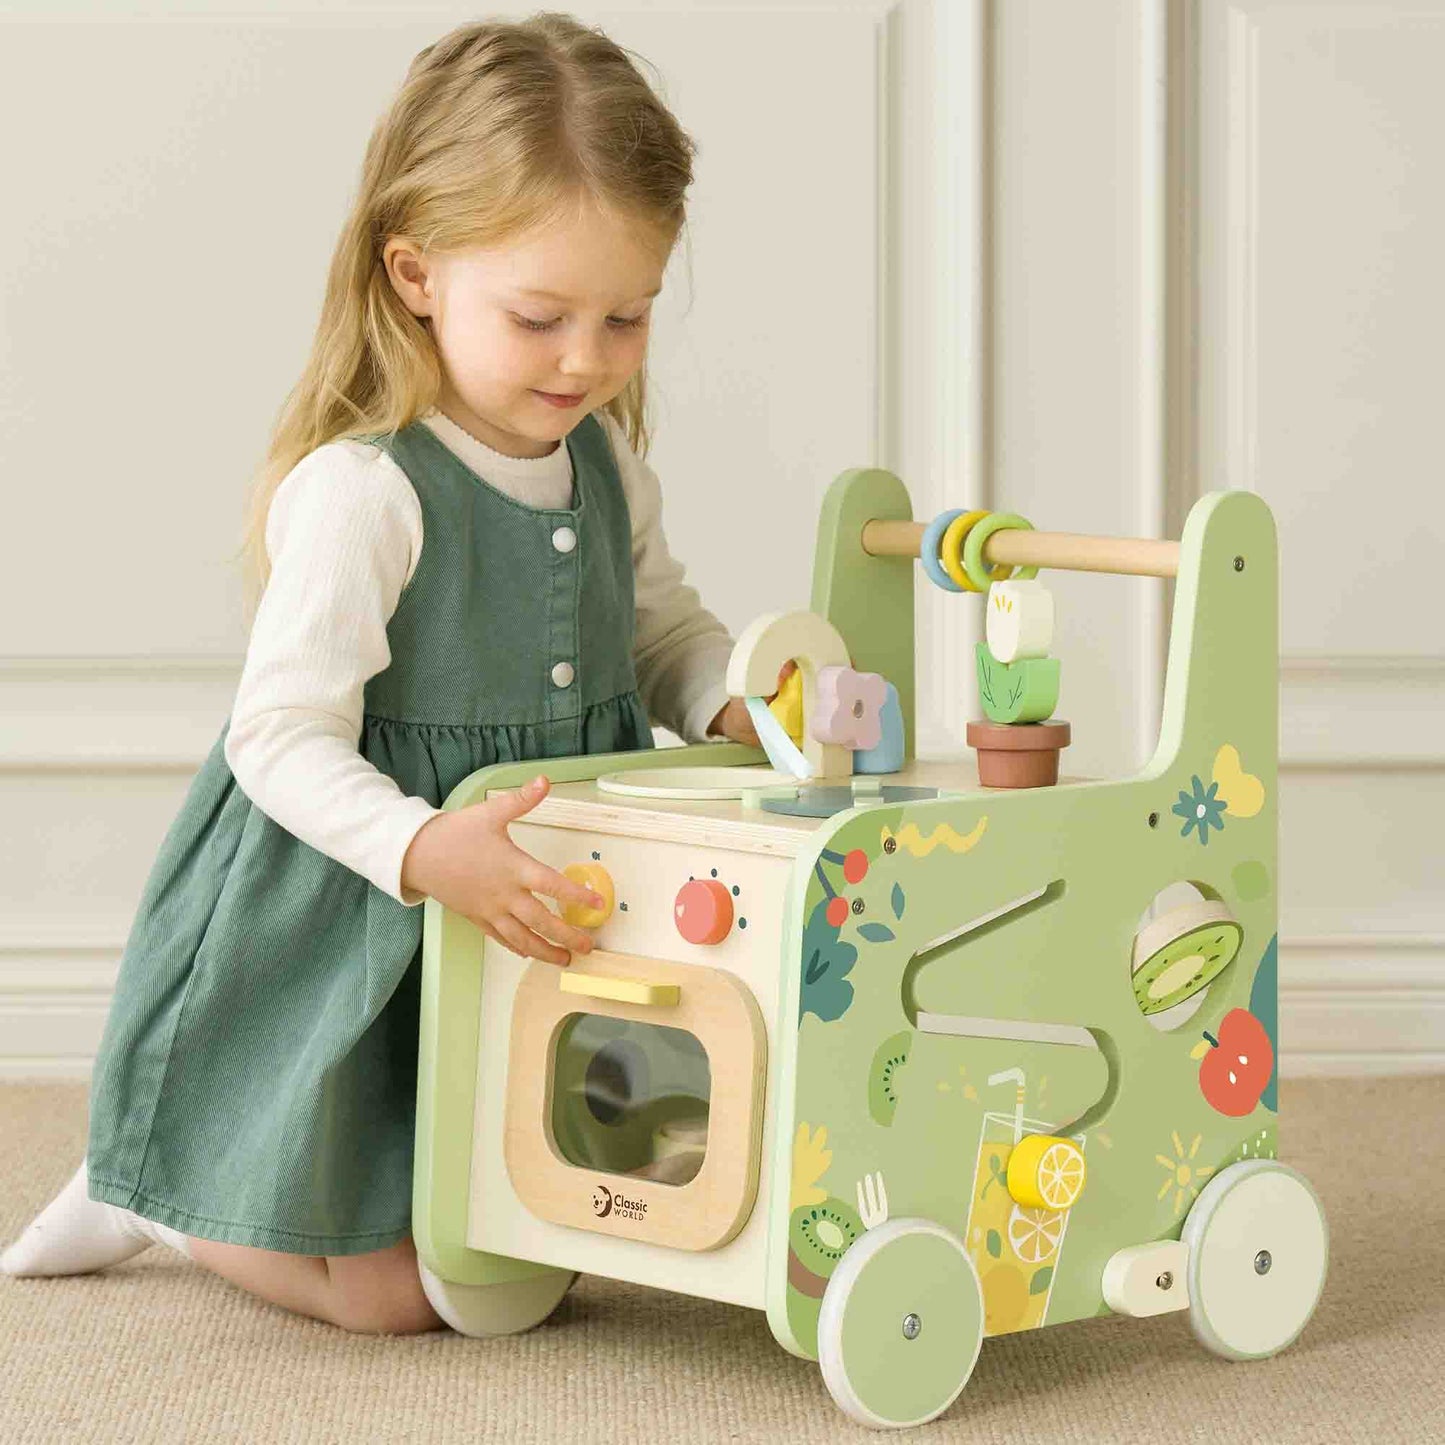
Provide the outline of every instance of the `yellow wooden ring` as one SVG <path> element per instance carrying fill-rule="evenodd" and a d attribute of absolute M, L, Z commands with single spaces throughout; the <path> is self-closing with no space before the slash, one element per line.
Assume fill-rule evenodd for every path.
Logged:
<path fill-rule="evenodd" d="M 963 513 L 954 519 L 944 531 L 939 548 L 939 560 L 946 574 L 965 591 L 976 593 L 982 591 L 967 574 L 962 559 L 962 547 L 967 534 L 974 525 L 989 515 L 988 510 L 977 510 Z"/>

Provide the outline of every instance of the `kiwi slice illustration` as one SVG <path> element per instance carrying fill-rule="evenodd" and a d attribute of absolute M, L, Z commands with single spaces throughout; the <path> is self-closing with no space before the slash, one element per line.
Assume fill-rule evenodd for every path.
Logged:
<path fill-rule="evenodd" d="M 875 1051 L 868 1076 L 868 1107 L 871 1117 L 880 1125 L 887 1126 L 892 1124 L 898 1100 L 899 1073 L 908 1060 L 912 1038 L 911 1031 L 905 1030 L 884 1040 Z"/>
<path fill-rule="evenodd" d="M 1146 1016 L 1162 1012 L 1195 995 L 1215 979 L 1233 960 L 1242 944 L 1243 930 L 1223 901 L 1204 899 L 1169 910 L 1149 923 L 1137 933 L 1133 949 L 1132 980 L 1137 1004 Z"/>
<path fill-rule="evenodd" d="M 806 1295 L 820 1299 L 837 1262 L 851 1245 L 863 1232 L 863 1225 L 857 1213 L 841 1200 L 830 1198 L 819 1204 L 800 1206 L 792 1215 L 789 1228 L 789 1282 Z"/>

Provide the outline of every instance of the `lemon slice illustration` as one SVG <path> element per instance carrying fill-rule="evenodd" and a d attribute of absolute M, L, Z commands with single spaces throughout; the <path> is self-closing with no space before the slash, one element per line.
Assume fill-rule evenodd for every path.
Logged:
<path fill-rule="evenodd" d="M 1050 1136 L 1025 1136 L 1010 1154 L 1007 1167 L 1007 1182 L 1010 1195 L 1020 1204 L 1057 1211 L 1069 1209 L 1081 1194 L 1086 1179 L 1086 1168 L 1082 1150 L 1072 1140 Z"/>
<path fill-rule="evenodd" d="M 1010 1246 L 1018 1259 L 1025 1264 L 1040 1264 L 1052 1257 L 1059 1245 L 1065 1221 L 1060 1212 L 1015 1205 L 1008 1221 L 1007 1232 Z M 987 1278 L 984 1291 L 987 1297 Z"/>

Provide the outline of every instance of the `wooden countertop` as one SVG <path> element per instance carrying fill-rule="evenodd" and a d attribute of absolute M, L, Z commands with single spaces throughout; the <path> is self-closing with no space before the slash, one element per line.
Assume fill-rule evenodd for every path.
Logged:
<path fill-rule="evenodd" d="M 746 807 L 737 799 L 677 799 L 629 796 L 600 790 L 595 781 L 555 784 L 547 797 L 521 821 L 604 834 L 648 837 L 734 851 L 792 856 L 826 819 L 779 814 Z M 940 788 L 949 792 L 1003 792 L 980 785 L 973 753 L 959 759 L 915 760 L 898 773 L 872 775 L 879 784 Z M 1059 785 L 1093 780 L 1087 778 L 1062 776 Z"/>

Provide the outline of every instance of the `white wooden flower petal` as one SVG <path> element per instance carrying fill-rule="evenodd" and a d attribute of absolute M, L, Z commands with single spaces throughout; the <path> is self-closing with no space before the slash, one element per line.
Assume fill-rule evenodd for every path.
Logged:
<path fill-rule="evenodd" d="M 989 651 L 1000 663 L 1009 664 L 1021 658 L 1041 658 L 1047 656 L 1053 639 L 1054 623 L 1054 605 L 1052 595 L 1042 582 L 1035 579 L 995 582 L 990 586 L 986 609 L 986 640 Z"/>

